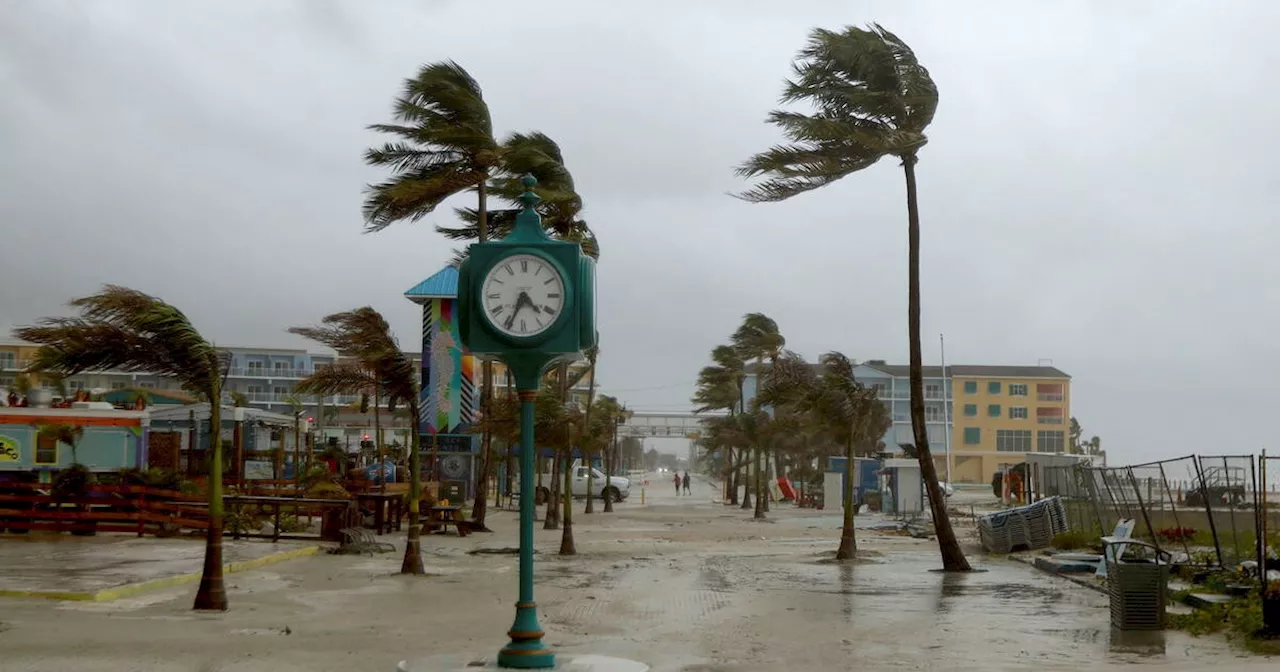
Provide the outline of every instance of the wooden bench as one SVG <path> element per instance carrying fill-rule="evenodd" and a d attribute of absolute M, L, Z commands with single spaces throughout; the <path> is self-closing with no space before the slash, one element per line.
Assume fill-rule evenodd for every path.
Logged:
<path fill-rule="evenodd" d="M 427 516 L 423 526 L 430 532 L 447 533 L 450 525 L 454 527 L 459 537 L 466 537 L 470 533 L 471 523 L 462 517 L 462 506 L 432 506 L 427 509 Z"/>

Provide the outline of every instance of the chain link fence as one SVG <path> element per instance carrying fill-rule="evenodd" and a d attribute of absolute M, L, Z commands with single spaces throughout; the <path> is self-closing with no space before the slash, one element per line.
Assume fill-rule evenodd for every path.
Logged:
<path fill-rule="evenodd" d="M 1262 560 L 1263 546 L 1257 542 L 1263 533 L 1273 546 L 1280 547 L 1280 457 L 1238 456 L 1193 456 L 1120 467 L 1095 467 L 1083 464 L 1039 468 L 1032 477 L 1031 498 L 1061 497 L 1071 530 L 1099 536 L 1112 535 L 1121 520 L 1134 520 L 1132 536 L 1152 543 L 1173 555 L 1177 564 L 1231 567 L 1247 560 Z"/>

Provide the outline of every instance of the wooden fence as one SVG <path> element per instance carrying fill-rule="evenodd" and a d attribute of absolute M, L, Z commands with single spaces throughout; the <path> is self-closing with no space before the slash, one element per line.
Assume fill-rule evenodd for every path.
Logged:
<path fill-rule="evenodd" d="M 208 527 L 207 505 L 201 506 L 201 498 L 176 491 L 129 485 L 92 485 L 76 497 L 57 499 L 46 484 L 6 483 L 0 486 L 0 528 L 18 532 L 33 530 L 64 531 L 76 533 L 107 532 L 172 535 L 187 530 L 206 531 Z"/>

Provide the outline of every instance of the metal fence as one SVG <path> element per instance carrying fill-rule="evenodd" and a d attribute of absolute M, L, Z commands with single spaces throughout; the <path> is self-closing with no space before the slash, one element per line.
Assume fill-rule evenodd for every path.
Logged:
<path fill-rule="evenodd" d="M 1145 540 L 1173 554 L 1179 564 L 1232 567 L 1245 560 L 1261 560 L 1265 546 L 1257 541 L 1265 537 L 1272 546 L 1280 547 L 1280 456 L 1237 455 L 1233 456 L 1192 456 L 1121 467 L 1094 467 L 1086 465 L 1036 467 L 1029 477 L 1031 499 L 1059 496 L 1063 501 L 1071 529 L 1102 536 L 1111 535 L 1120 519 L 1134 520 L 1132 536 Z"/>

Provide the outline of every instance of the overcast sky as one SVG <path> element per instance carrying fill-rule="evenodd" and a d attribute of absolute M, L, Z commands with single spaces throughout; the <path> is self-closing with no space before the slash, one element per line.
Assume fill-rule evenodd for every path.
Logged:
<path fill-rule="evenodd" d="M 855 358 L 906 362 L 906 218 L 901 170 L 889 160 L 821 191 L 778 204 L 750 205 L 725 195 L 744 187 L 731 168 L 781 137 L 763 121 L 809 29 L 878 21 L 911 44 L 938 84 L 942 100 L 918 169 L 923 227 L 923 322 L 927 363 L 938 363 L 937 335 L 945 331 L 949 364 L 1033 364 L 1045 357 L 1073 376 L 1073 412 L 1119 463 L 1187 454 L 1280 450 L 1261 419 L 1275 414 L 1278 179 L 1280 96 L 1273 85 L 1280 60 L 1280 2 L 890 2 L 806 1 L 643 2 L 279 1 L 164 2 L 1 0 L 0 10 L 0 328 L 27 324 L 110 281 L 156 294 L 184 309 L 207 335 L 224 345 L 301 346 L 284 328 L 367 303 L 385 312 L 405 344 L 417 348 L 419 312 L 401 293 L 448 261 L 451 246 L 432 230 L 450 210 L 370 236 L 361 233 L 362 186 L 385 176 L 361 161 L 403 80 L 424 63 L 454 58 L 482 83 L 497 131 L 541 130 L 559 141 L 586 203 L 585 217 L 600 238 L 601 383 L 633 408 L 686 409 L 697 370 L 748 311 L 775 317 L 792 348 L 811 358 L 836 348 Z"/>

